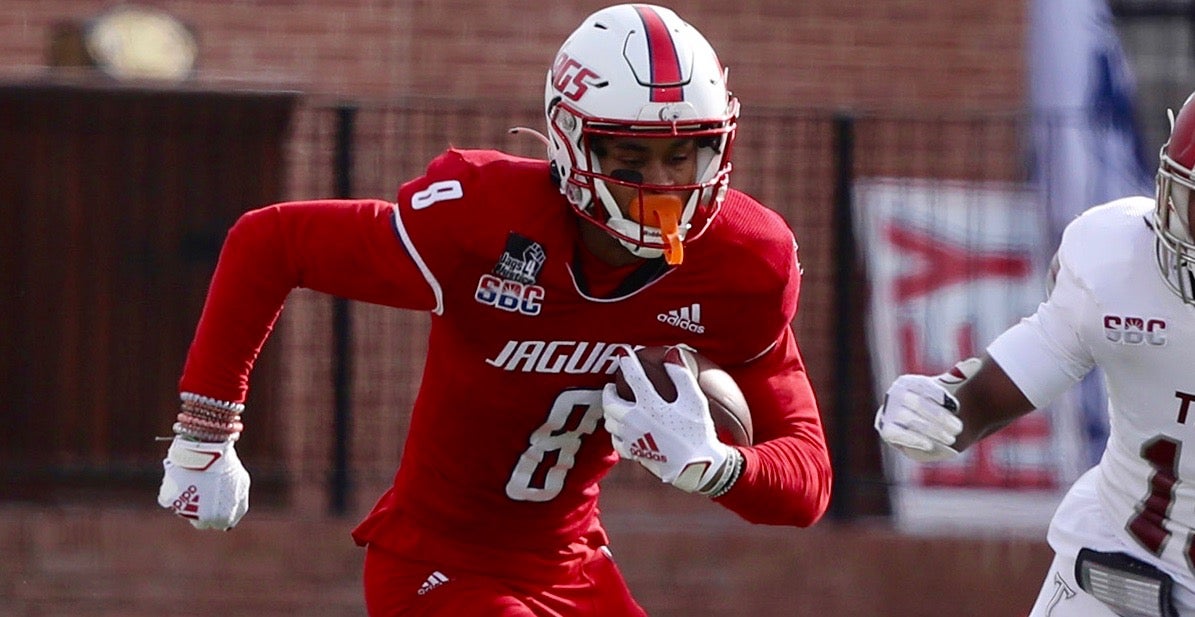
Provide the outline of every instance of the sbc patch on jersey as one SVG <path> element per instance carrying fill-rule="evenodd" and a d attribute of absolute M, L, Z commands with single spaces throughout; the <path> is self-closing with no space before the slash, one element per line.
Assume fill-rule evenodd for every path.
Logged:
<path fill-rule="evenodd" d="M 1106 339 L 1111 342 L 1132 345 L 1146 344 L 1156 346 L 1164 346 L 1167 342 L 1166 329 L 1167 325 L 1165 319 L 1155 318 L 1145 318 L 1134 316 L 1125 316 L 1110 314 L 1104 314 L 1103 323 Z"/>
<path fill-rule="evenodd" d="M 512 232 L 508 236 L 505 248 L 491 272 L 480 277 L 475 293 L 475 299 L 481 304 L 493 306 L 502 310 L 533 316 L 540 313 L 545 292 L 544 288 L 536 284 L 540 272 L 546 260 L 546 254 L 541 244 Z"/>

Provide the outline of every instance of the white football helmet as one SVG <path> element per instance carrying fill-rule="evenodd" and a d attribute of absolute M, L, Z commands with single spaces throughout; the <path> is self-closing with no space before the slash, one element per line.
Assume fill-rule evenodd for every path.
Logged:
<path fill-rule="evenodd" d="M 726 88 L 726 73 L 705 37 L 667 8 L 643 4 L 626 4 L 605 8 L 589 16 L 563 43 L 547 76 L 545 98 L 549 158 L 562 190 L 578 214 L 615 236 L 632 254 L 644 258 L 660 257 L 669 246 L 661 230 L 625 217 L 606 186 L 611 183 L 638 188 L 642 202 L 645 191 L 693 191 L 687 203 L 682 204 L 677 229 L 680 241 L 696 239 L 704 231 L 722 204 L 731 170 L 730 153 L 740 106 Z M 698 144 L 697 176 L 691 185 L 663 186 L 644 184 L 641 177 L 611 177 L 601 169 L 590 145 L 595 136 L 695 138 Z"/>
<path fill-rule="evenodd" d="M 1156 258 L 1166 284 L 1187 304 L 1195 304 L 1195 240 L 1192 236 L 1190 213 L 1190 195 L 1195 186 L 1195 104 L 1195 94 L 1191 94 L 1183 105 L 1176 118 L 1170 111 L 1171 131 L 1169 139 L 1161 148 L 1153 220 L 1153 226 L 1156 236 Z"/>

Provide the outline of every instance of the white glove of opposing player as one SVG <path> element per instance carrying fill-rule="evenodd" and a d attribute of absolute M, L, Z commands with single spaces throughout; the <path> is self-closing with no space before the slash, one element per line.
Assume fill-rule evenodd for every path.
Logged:
<path fill-rule="evenodd" d="M 175 436 L 163 462 L 164 474 L 158 497 L 159 505 L 190 521 L 196 529 L 210 529 L 229 530 L 248 512 L 250 477 L 236 453 L 233 440 L 217 443 L 199 442 Z"/>
<path fill-rule="evenodd" d="M 727 462 L 730 457 L 739 455 L 729 446 L 718 441 L 708 406 L 708 401 L 694 377 L 684 366 L 665 361 L 664 368 L 676 386 L 677 396 L 674 402 L 665 401 L 652 385 L 636 355 L 632 353 L 619 358 L 623 378 L 633 392 L 635 401 L 629 401 L 618 396 L 615 383 L 605 385 L 603 399 L 605 427 L 612 437 L 613 445 L 622 458 L 636 460 L 661 480 L 687 492 L 714 493 L 730 479 Z"/>
<path fill-rule="evenodd" d="M 959 405 L 957 398 L 936 378 L 922 375 L 902 375 L 896 379 L 887 391 L 885 398 L 875 417 L 874 425 L 881 438 L 915 461 L 922 462 L 933 462 L 946 460 L 958 456 L 959 452 L 952 447 L 958 434 L 962 431 L 963 423 L 956 415 Z"/>

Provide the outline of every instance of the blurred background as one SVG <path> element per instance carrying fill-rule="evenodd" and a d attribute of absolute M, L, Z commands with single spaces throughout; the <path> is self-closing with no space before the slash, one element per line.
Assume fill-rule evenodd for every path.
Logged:
<path fill-rule="evenodd" d="M 544 157 L 538 141 L 506 132 L 512 126 L 542 127 L 543 79 L 558 46 L 585 16 L 610 2 L 326 0 L 184 0 L 123 4 L 86 0 L 4 0 L 0 16 L 0 420 L 0 615 L 362 615 L 359 550 L 347 533 L 388 485 L 402 451 L 408 413 L 421 375 L 427 317 L 295 291 L 256 368 L 239 451 L 254 479 L 253 511 L 234 532 L 200 533 L 155 507 L 161 460 L 177 404 L 176 383 L 224 234 L 242 211 L 280 200 L 346 196 L 387 198 L 450 144 Z M 1154 0 L 862 1 L 694 0 L 672 7 L 705 34 L 730 70 L 730 86 L 743 103 L 732 183 L 782 213 L 797 234 L 805 275 L 796 329 L 822 409 L 837 474 L 831 512 L 811 530 L 752 526 L 702 499 L 664 487 L 634 466 L 619 465 L 604 485 L 603 508 L 616 556 L 638 598 L 653 615 L 1026 615 L 1051 557 L 1043 537 L 1049 516 L 1068 483 L 1098 459 L 1106 431 L 1098 374 L 1048 410 L 1031 415 L 950 465 L 910 466 L 881 448 L 870 426 L 879 395 L 900 372 L 938 372 L 982 347 L 1044 298 L 1044 270 L 1063 224 L 1086 207 L 1128 194 L 1151 194 L 1156 153 L 1168 133 L 1165 109 L 1179 107 L 1195 86 L 1195 2 Z"/>

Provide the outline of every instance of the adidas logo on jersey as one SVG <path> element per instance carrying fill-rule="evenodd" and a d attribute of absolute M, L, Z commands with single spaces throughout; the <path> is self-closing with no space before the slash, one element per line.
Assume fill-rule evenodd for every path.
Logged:
<path fill-rule="evenodd" d="M 696 334 L 704 334 L 705 328 L 701 323 L 701 305 L 698 303 L 693 303 L 692 305 L 660 313 L 657 317 L 658 321 L 672 325 Z"/>
<path fill-rule="evenodd" d="M 667 458 L 659 449 L 651 433 L 646 433 L 633 443 L 629 450 L 632 456 L 638 458 L 651 460 L 663 463 L 667 462 Z"/>
<path fill-rule="evenodd" d="M 443 584 L 449 581 L 448 577 L 439 571 L 434 571 L 421 586 L 417 592 L 418 595 L 423 595 L 429 592 Z"/>

